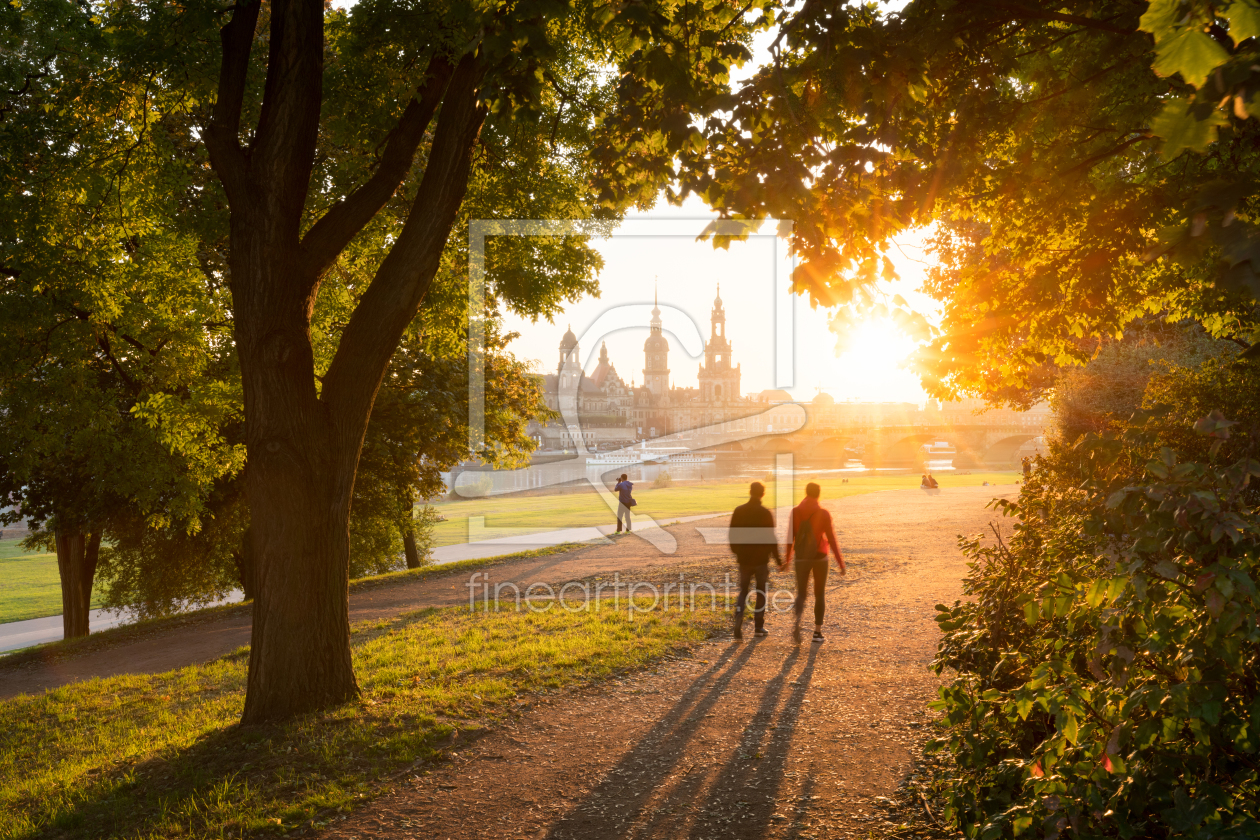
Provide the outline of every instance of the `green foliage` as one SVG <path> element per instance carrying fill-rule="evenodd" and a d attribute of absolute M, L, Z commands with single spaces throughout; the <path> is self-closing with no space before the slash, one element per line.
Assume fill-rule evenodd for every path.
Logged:
<path fill-rule="evenodd" d="M 1162 156 L 1169 161 L 1187 149 L 1203 152 L 1216 138 L 1213 128 L 1228 125 L 1227 112 L 1245 119 L 1256 110 L 1259 86 L 1252 77 L 1257 51 L 1255 42 L 1246 43 L 1260 32 L 1260 6 L 1252 0 L 1231 0 L 1209 3 L 1192 0 L 1153 0 L 1140 20 L 1140 28 L 1154 36 L 1156 57 L 1152 67 L 1157 74 L 1164 77 L 1176 75 L 1192 89 L 1188 97 L 1169 100 L 1152 126 L 1152 133 L 1165 139 Z M 1213 85 L 1206 85 L 1209 76 L 1213 77 Z"/>
<path fill-rule="evenodd" d="M 1121 426 L 1142 406 L 1149 380 L 1170 364 L 1192 370 L 1213 357 L 1228 358 L 1236 355 L 1237 345 L 1211 339 L 1195 324 L 1168 325 L 1154 321 L 1134 327 L 1120 340 L 1105 343 L 1085 366 L 1064 370 L 1057 379 L 1050 401 L 1055 413 L 1058 437 L 1067 442 L 1073 442 L 1086 433 L 1098 433 Z M 1204 408 L 1196 416 L 1202 416 L 1212 409 Z"/>
<path fill-rule="evenodd" d="M 653 479 L 652 486 L 655 489 L 659 489 L 671 487 L 673 483 L 673 480 L 670 474 L 666 471 L 662 471 Z"/>
<path fill-rule="evenodd" d="M 240 481 L 220 484 L 206 502 L 214 516 L 205 518 L 201 528 L 194 534 L 180 528 L 154 527 L 142 517 L 120 515 L 111 519 L 108 529 L 110 542 L 102 545 L 97 573 L 97 589 L 102 593 L 105 605 L 112 608 L 129 607 L 141 618 L 159 617 L 202 606 L 225 597 L 242 586 L 245 575 L 243 545 L 248 519 Z"/>
<path fill-rule="evenodd" d="M 1086 362 L 1103 341 L 1118 339 L 1132 322 L 1152 316 L 1197 320 L 1213 334 L 1255 344 L 1260 337 L 1255 298 L 1260 292 L 1260 124 L 1249 108 L 1260 82 L 1252 0 L 1214 3 L 1159 0 L 1143 18 L 1144 4 L 1126 0 L 1008 3 L 916 0 L 895 11 L 834 0 L 819 0 L 779 10 L 771 63 L 701 120 L 704 142 L 678 154 L 681 194 L 694 193 L 731 219 L 791 219 L 795 290 L 836 312 L 835 331 L 871 313 L 892 317 L 909 334 L 929 342 L 914 357 L 929 392 L 944 397 L 970 392 L 1025 406 L 1049 392 L 1057 370 Z M 883 285 L 895 273 L 887 252 L 897 234 L 930 227 L 939 264 L 930 274 L 926 290 L 944 304 L 939 324 L 930 324 Z"/>
<path fill-rule="evenodd" d="M 1255 758 L 1260 748 L 1260 625 L 1257 621 L 1260 523 L 1252 481 L 1260 472 L 1254 452 L 1257 428 L 1254 407 L 1242 424 L 1214 413 L 1195 422 L 1201 403 L 1214 397 L 1202 382 L 1221 388 L 1260 385 L 1260 370 L 1254 364 L 1211 362 L 1200 372 L 1178 368 L 1156 376 L 1147 391 L 1156 408 L 1117 431 L 1087 436 L 1070 448 L 1058 443 L 1024 483 L 1018 502 L 997 504 L 1018 521 L 1011 539 L 986 545 L 977 537 L 961 541 L 971 569 L 964 588 L 973 601 L 938 607 L 944 638 L 934 667 L 958 671 L 937 702 L 947 728 L 935 747 L 952 753 L 957 774 L 943 789 L 950 818 L 971 838 L 1009 837 L 1029 832 L 1086 837 L 1252 837 L 1260 830 L 1260 775 Z M 1195 438 L 1181 454 L 1167 445 Z"/>

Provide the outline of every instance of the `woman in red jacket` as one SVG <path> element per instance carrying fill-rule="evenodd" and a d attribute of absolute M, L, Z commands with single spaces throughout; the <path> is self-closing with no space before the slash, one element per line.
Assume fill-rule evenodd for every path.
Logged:
<path fill-rule="evenodd" d="M 825 641 L 821 631 L 825 613 L 825 588 L 828 569 L 828 546 L 834 553 L 840 574 L 845 574 L 846 568 L 835 534 L 830 513 L 819 504 L 821 488 L 817 483 L 810 482 L 805 488 L 806 498 L 792 510 L 789 534 L 789 543 L 779 570 L 786 570 L 795 555 L 796 596 L 795 605 L 794 642 L 802 642 L 800 626 L 810 578 L 813 577 L 815 594 L 815 627 L 812 642 L 819 643 Z"/>

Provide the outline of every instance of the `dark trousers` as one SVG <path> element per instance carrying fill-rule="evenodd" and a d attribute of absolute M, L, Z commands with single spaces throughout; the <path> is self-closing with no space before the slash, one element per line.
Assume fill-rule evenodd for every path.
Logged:
<path fill-rule="evenodd" d="M 735 608 L 736 620 L 742 623 L 751 584 L 755 579 L 756 604 L 754 613 L 755 629 L 763 629 L 764 621 L 769 572 L 767 562 L 754 565 L 739 564 L 739 575 L 740 589 Z"/>
<path fill-rule="evenodd" d="M 825 589 L 830 557 L 825 556 L 814 560 L 794 560 L 796 584 L 795 613 L 798 621 L 804 610 L 809 580 L 812 575 L 814 581 L 815 599 L 814 612 L 816 625 L 822 625 L 825 613 Z"/>

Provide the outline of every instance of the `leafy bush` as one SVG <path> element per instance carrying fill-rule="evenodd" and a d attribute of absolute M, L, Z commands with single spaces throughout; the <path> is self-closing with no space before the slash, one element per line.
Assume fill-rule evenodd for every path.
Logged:
<path fill-rule="evenodd" d="M 652 487 L 658 489 L 667 488 L 673 485 L 673 481 L 671 475 L 666 471 L 661 471 L 654 479 L 652 483 Z"/>
<path fill-rule="evenodd" d="M 975 600 L 937 608 L 944 635 L 934 668 L 957 670 L 938 702 L 946 729 L 932 747 L 953 757 L 954 777 L 941 787 L 947 814 L 969 837 L 992 838 L 1026 834 L 1050 837 L 1254 837 L 1260 834 L 1260 690 L 1257 572 L 1260 525 L 1252 479 L 1260 475 L 1260 463 L 1253 459 L 1254 429 L 1214 413 L 1192 424 L 1187 419 L 1204 387 L 1185 370 L 1165 373 L 1147 392 L 1171 400 L 1111 434 L 1085 436 L 1073 446 L 1055 444 L 1022 487 L 1019 501 L 995 503 L 1017 519 L 1010 541 L 962 540 L 970 568 L 965 591 Z M 1241 376 L 1255 394 L 1256 366 L 1235 364 L 1204 373 L 1212 381 Z M 1199 458 L 1191 461 L 1165 444 L 1175 437 Z"/>

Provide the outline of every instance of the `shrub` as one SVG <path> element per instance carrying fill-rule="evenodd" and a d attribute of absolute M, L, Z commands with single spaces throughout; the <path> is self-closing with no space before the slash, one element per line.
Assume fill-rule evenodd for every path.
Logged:
<path fill-rule="evenodd" d="M 1162 443 L 1187 424 L 1175 405 L 1135 419 L 1121 432 L 1086 436 L 1071 448 L 1055 443 L 1023 485 L 1018 502 L 996 504 L 1017 519 L 1011 539 L 983 545 L 979 537 L 961 540 L 971 568 L 964 589 L 973 601 L 937 607 L 944 636 L 934 668 L 957 670 L 937 702 L 946 729 L 932 748 L 953 758 L 954 777 L 941 787 L 947 814 L 969 837 L 994 838 L 1024 834 L 1085 837 L 1252 837 L 1260 835 L 1260 681 L 1256 578 L 1260 525 L 1250 481 L 1260 475 L 1260 465 L 1231 434 L 1232 423 L 1216 413 L 1193 424 L 1203 460 L 1187 460 Z M 1238 458 L 1220 458 L 1223 446 Z"/>
<path fill-rule="evenodd" d="M 652 487 L 658 489 L 671 487 L 673 482 L 671 475 L 666 471 L 661 471 L 654 479 L 652 483 Z"/>

